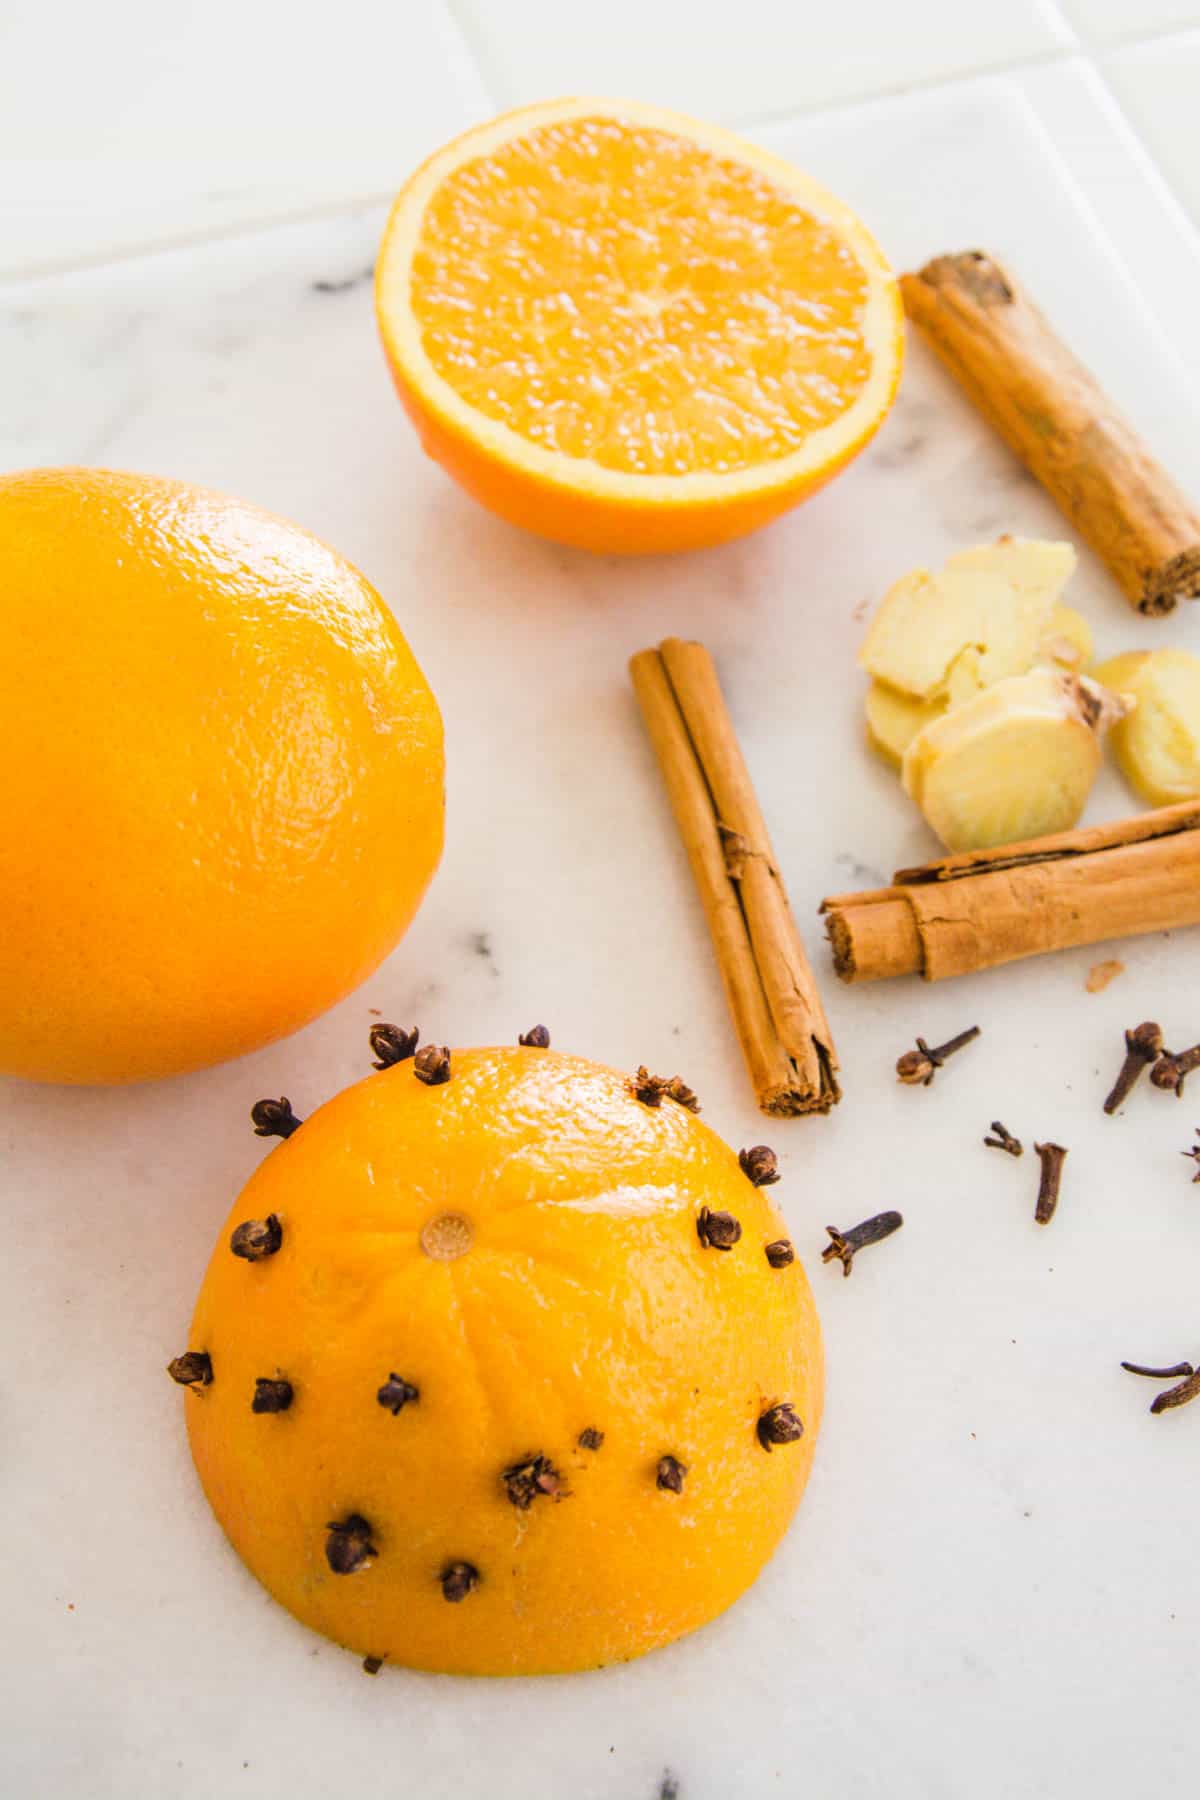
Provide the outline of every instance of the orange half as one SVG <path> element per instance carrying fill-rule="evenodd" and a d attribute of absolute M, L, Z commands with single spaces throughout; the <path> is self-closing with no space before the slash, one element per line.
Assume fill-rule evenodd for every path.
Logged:
<path fill-rule="evenodd" d="M 676 550 L 715 544 L 764 524 L 824 484 L 870 440 L 892 404 L 902 363 L 902 313 L 897 284 L 877 244 L 846 205 L 786 161 L 714 126 L 641 104 L 575 99 L 524 107 L 464 134 L 425 162 L 398 196 L 385 231 L 375 279 L 378 320 L 395 383 L 427 450 L 474 496 L 502 517 L 558 541 L 610 553 Z"/>

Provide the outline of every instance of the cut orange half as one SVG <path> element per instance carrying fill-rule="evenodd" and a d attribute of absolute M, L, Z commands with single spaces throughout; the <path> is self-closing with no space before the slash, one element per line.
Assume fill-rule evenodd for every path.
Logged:
<path fill-rule="evenodd" d="M 376 298 L 381 334 L 396 384 L 428 451 L 481 502 L 510 521 L 564 543 L 612 553 L 675 550 L 715 544 L 766 523 L 825 483 L 865 445 L 891 407 L 902 362 L 902 314 L 897 285 L 874 239 L 844 204 L 789 163 L 716 127 L 641 104 L 575 99 L 525 107 L 468 132 L 428 159 L 402 190 L 389 217 L 377 266 Z"/>

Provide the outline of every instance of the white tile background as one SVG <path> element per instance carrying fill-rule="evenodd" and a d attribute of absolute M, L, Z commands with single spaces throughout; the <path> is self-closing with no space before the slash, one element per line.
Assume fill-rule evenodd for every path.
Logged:
<path fill-rule="evenodd" d="M 1128 974 L 1081 1017 L 1084 952 L 971 985 L 830 995 L 839 1044 L 862 1104 L 786 1141 L 784 1200 L 806 1256 L 852 1185 L 909 1215 L 891 1261 L 818 1289 L 830 1352 L 831 1414 L 803 1520 L 765 1582 L 714 1629 L 633 1667 L 557 1683 L 455 1684 L 397 1674 L 368 1683 L 353 1661 L 294 1628 L 222 1549 L 179 1442 L 179 1399 L 161 1373 L 221 1209 L 262 1148 L 213 1121 L 242 1119 L 248 1092 L 327 1093 L 361 1072 L 364 1007 L 436 1009 L 448 1040 L 501 1040 L 545 1004 L 558 1041 L 621 1064 L 678 1057 L 726 1135 L 759 1132 L 736 1070 L 686 874 L 664 854 L 661 798 L 620 672 L 628 650 L 682 626 L 720 655 L 801 918 L 865 864 L 913 862 L 929 848 L 847 721 L 855 607 L 905 566 L 1004 524 L 1053 532 L 1056 517 L 916 346 L 896 416 L 872 452 L 810 508 L 713 557 L 615 565 L 521 538 L 464 501 L 420 455 L 382 375 L 366 286 L 314 293 L 369 263 L 387 198 L 423 151 L 489 110 L 549 90 L 611 88 L 710 112 L 768 139 L 857 202 L 901 263 L 980 237 L 1014 263 L 1185 483 L 1200 476 L 1193 396 L 1200 243 L 1195 118 L 1200 0 L 735 0 L 611 0 L 594 9 L 566 0 L 114 0 L 84 9 L 2 0 L 0 51 L 0 469 L 66 459 L 153 468 L 245 493 L 327 535 L 379 582 L 425 661 L 452 728 L 450 841 L 436 901 L 370 987 L 285 1045 L 163 1089 L 71 1094 L 1 1083 L 0 1578 L 9 1642 L 0 1687 L 2 1800 L 337 1800 L 359 1791 L 407 1800 L 656 1800 L 676 1770 L 680 1800 L 1122 1800 L 1195 1794 L 1194 1646 L 1200 1571 L 1187 1539 L 1200 1420 L 1151 1421 L 1111 1367 L 1119 1354 L 1195 1354 L 1194 1201 L 1176 1153 L 1188 1132 L 1147 1101 L 1101 1138 L 1094 1117 L 1122 1024 L 1169 1004 L 1191 1025 L 1181 943 L 1125 946 Z M 1012 1230 L 1008 1159 L 965 1161 L 999 1079 L 1014 1123 L 1046 1119 L 1075 1147 L 1073 1196 L 1049 1243 Z M 989 1045 L 955 1081 L 963 1135 L 935 1148 L 919 1098 L 871 1080 L 883 1042 L 958 1027 L 979 1002 Z M 1086 556 L 1081 595 L 1108 651 L 1129 642 L 1131 617 Z M 815 807 L 796 756 L 797 723 L 837 751 Z M 103 1341 L 121 1378 L 81 1397 L 74 1372 Z M 87 1198 L 59 1234 L 46 1225 L 66 1193 Z M 516 872 L 502 858 L 512 841 L 542 847 Z M 1171 628 L 1200 647 L 1197 609 Z M 584 908 L 583 948 L 559 930 Z M 486 924 L 495 964 L 470 949 Z"/>

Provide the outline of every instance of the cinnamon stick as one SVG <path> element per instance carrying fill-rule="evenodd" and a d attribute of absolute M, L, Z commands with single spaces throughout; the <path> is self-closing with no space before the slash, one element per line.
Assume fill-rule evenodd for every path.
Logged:
<path fill-rule="evenodd" d="M 816 984 L 793 919 L 763 819 L 710 656 L 700 644 L 672 639 L 632 657 L 629 670 L 709 925 L 726 997 L 760 1108 L 775 1117 L 828 1111 L 840 1098 L 835 1050 Z"/>
<path fill-rule="evenodd" d="M 1200 515 L 1109 401 L 1093 375 L 1076 358 L 1008 272 L 982 251 L 939 256 L 900 281 L 906 312 L 971 399 L 1106 564 L 1131 603 L 1143 614 L 1159 617 L 1172 611 L 1180 599 L 1200 597 Z"/>
<path fill-rule="evenodd" d="M 1082 829 L 981 852 L 964 853 L 896 874 L 890 888 L 827 898 L 822 905 L 838 977 L 849 984 L 911 973 L 936 981 L 1026 957 L 1097 942 L 1200 923 L 1200 802 L 1188 801 L 1105 826 Z"/>

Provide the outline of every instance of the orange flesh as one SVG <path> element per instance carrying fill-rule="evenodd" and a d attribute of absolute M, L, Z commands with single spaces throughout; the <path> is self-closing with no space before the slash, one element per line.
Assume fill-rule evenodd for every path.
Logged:
<path fill-rule="evenodd" d="M 872 358 L 862 335 L 869 281 L 837 234 L 755 170 L 665 131 L 596 117 L 569 119 L 535 129 L 448 174 L 429 201 L 413 263 L 411 302 L 425 353 L 439 375 L 473 408 L 542 448 L 629 474 L 732 473 L 789 455 L 847 410 L 870 375 Z"/>

